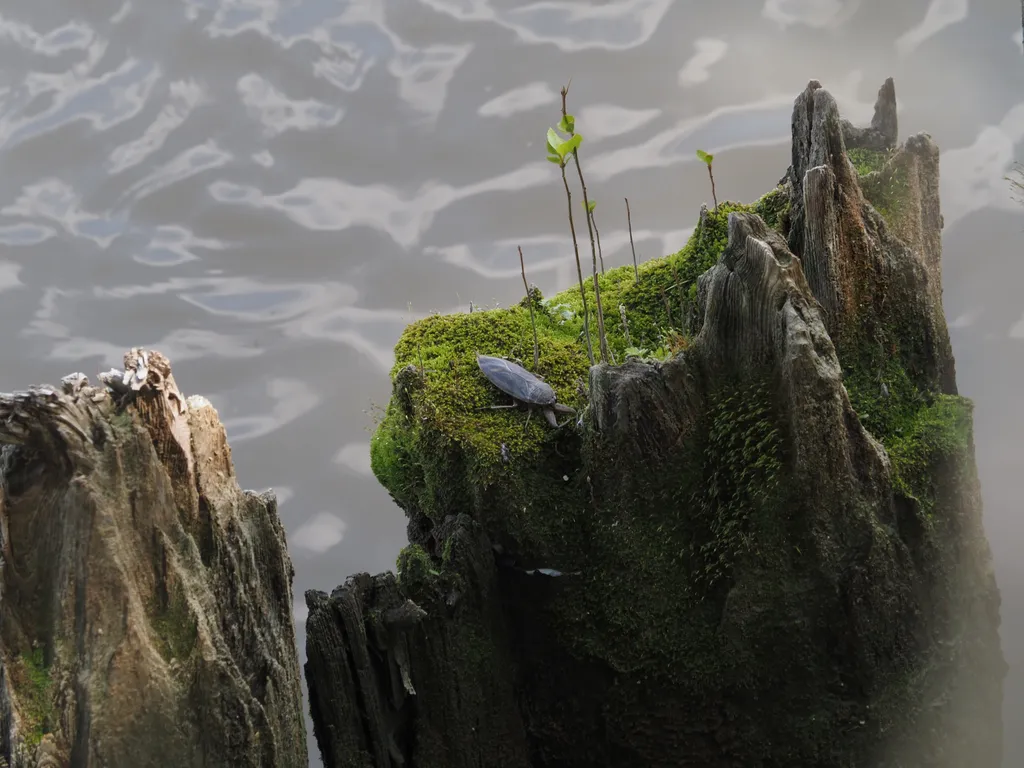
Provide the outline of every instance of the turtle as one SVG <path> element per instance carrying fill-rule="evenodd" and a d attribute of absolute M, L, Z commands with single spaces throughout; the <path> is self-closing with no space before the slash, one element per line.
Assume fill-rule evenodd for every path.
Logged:
<path fill-rule="evenodd" d="M 575 409 L 560 403 L 556 402 L 556 394 L 551 386 L 516 363 L 497 357 L 482 355 L 478 353 L 476 357 L 479 368 L 487 379 L 497 388 L 511 397 L 515 402 L 509 405 L 486 406 L 490 408 L 511 408 L 521 404 L 527 406 L 531 412 L 536 408 L 541 410 L 549 424 L 554 427 L 560 427 L 554 413 L 575 414 Z"/>

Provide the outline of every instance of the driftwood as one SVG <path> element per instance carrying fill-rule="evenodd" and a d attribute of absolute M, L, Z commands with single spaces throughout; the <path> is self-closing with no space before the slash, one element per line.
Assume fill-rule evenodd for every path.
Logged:
<path fill-rule="evenodd" d="M 292 569 L 273 495 L 240 491 L 236 481 L 224 430 L 213 407 L 201 397 L 184 398 L 174 382 L 167 359 L 158 352 L 134 349 L 125 356 L 125 370 L 103 373 L 96 388 L 80 372 L 64 378 L 59 388 L 42 386 L 0 397 L 2 565 L 0 713 L 0 754 L 9 766 L 211 767 L 225 766 L 305 767 L 307 759 L 291 604 Z"/>
<path fill-rule="evenodd" d="M 327 768 L 611 767 L 872 766 L 999 768 L 1002 760 L 1001 689 L 1005 668 L 999 642 L 999 599 L 983 529 L 968 402 L 956 396 L 955 368 L 941 303 L 938 151 L 924 133 L 897 147 L 893 82 L 883 85 L 871 128 L 855 129 L 841 120 L 833 97 L 813 80 L 794 104 L 792 164 L 779 189 L 790 201 L 785 223 L 774 229 L 752 213 L 731 213 L 724 253 L 698 281 L 690 347 L 667 362 L 637 361 L 592 368 L 583 436 L 556 436 L 533 463 L 481 477 L 468 450 L 427 426 L 430 409 L 414 367 L 397 375 L 392 405 L 408 432 L 388 435 L 376 450 L 396 482 L 389 489 L 409 516 L 409 546 L 399 559 L 399 575 L 354 576 L 331 594 L 307 592 L 307 674 L 316 737 Z M 860 175 L 847 155 L 847 142 L 875 153 L 878 169 Z M 899 179 L 898 200 L 884 199 L 881 179 Z"/>

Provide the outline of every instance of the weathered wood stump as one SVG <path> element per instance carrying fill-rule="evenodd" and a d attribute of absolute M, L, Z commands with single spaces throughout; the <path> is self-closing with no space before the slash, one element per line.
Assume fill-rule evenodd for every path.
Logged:
<path fill-rule="evenodd" d="M 0 396 L 0 515 L 3 543 L 2 590 L 0 597 L 0 754 L 10 766 L 211 767 L 306 768 L 307 756 L 291 603 L 292 568 L 273 495 L 243 492 L 237 484 L 224 430 L 213 407 L 201 397 L 184 398 L 174 382 L 167 359 L 158 352 L 134 349 L 125 356 L 125 370 L 104 373 L 97 388 L 81 373 L 66 377 L 59 388 L 45 386 Z"/>
<path fill-rule="evenodd" d="M 956 394 L 955 368 L 941 302 L 941 246 L 937 148 L 923 133 L 896 147 L 895 91 L 890 80 L 882 89 L 870 129 L 844 124 L 832 96 L 813 80 L 793 105 L 791 166 L 779 187 L 753 205 L 705 210 L 689 245 L 640 273 L 609 271 L 601 294 L 636 337 L 678 339 L 670 304 L 689 308 L 689 335 L 667 360 L 641 358 L 589 370 L 589 391 L 576 400 L 583 426 L 550 433 L 526 432 L 511 416 L 465 415 L 462 404 L 485 402 L 469 372 L 472 353 L 522 349 L 530 325 L 518 308 L 428 318 L 410 326 L 397 347 L 393 400 L 372 442 L 373 469 L 409 517 L 409 546 L 399 558 L 398 576 L 355 576 L 331 594 L 308 592 L 307 676 L 318 743 L 327 768 L 469 768 L 484 765 L 541 768 L 778 767 L 1001 768 L 1003 660 L 999 639 L 999 596 L 983 526 L 973 447 L 971 403 Z M 540 316 L 541 368 L 563 401 L 574 397 L 574 377 L 586 372 L 571 311 Z M 416 621 L 397 626 L 386 617 L 411 599 Z M 549 302 L 556 310 L 574 301 L 568 292 Z"/>

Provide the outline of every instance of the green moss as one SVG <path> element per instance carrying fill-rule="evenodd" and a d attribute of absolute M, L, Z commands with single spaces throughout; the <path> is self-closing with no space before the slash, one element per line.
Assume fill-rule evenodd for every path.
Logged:
<path fill-rule="evenodd" d="M 30 652 L 21 654 L 19 662 L 12 671 L 12 681 L 21 706 L 20 712 L 24 720 L 23 738 L 26 746 L 33 749 L 40 743 L 44 735 L 51 732 L 55 724 L 54 691 L 54 684 L 49 667 L 45 664 L 43 650 L 37 647 Z"/>
<path fill-rule="evenodd" d="M 763 219 L 767 225 L 785 235 L 788 227 L 788 217 L 791 205 L 790 195 L 788 189 L 781 187 L 777 187 L 760 198 L 753 206 L 753 211 Z"/>
<path fill-rule="evenodd" d="M 154 604 L 150 612 L 151 625 L 156 635 L 158 649 L 166 661 L 187 659 L 191 654 L 198 638 L 198 624 L 180 587 L 172 583 L 168 585 L 168 599 L 165 607 Z"/>
<path fill-rule="evenodd" d="M 528 421 L 519 409 L 485 410 L 488 406 L 509 403 L 477 370 L 476 353 L 515 358 L 532 369 L 533 332 L 526 298 L 511 308 L 431 317 L 409 325 L 396 346 L 392 377 L 404 392 L 406 407 L 394 397 L 371 442 L 371 465 L 376 476 L 403 508 L 420 507 L 430 517 L 442 516 L 454 508 L 472 506 L 470 497 L 480 485 L 491 485 L 506 469 L 538 458 L 552 433 L 539 414 Z M 599 275 L 609 345 L 617 361 L 625 360 L 627 347 L 658 350 L 663 357 L 685 348 L 689 315 L 695 303 L 697 278 L 717 261 L 726 244 L 729 212 L 758 212 L 771 226 L 783 226 L 790 204 L 785 190 L 775 189 L 750 206 L 727 201 L 706 216 L 680 252 L 641 264 L 638 284 L 631 264 Z M 587 380 L 589 367 L 583 336 L 582 303 L 578 287 L 572 287 L 544 301 L 537 290 L 532 293 L 540 347 L 539 373 L 555 390 L 560 402 L 579 408 L 584 404 L 580 393 Z M 584 283 L 592 313 L 595 306 L 592 280 Z M 451 482 L 472 473 L 470 486 Z M 399 373 L 410 365 L 416 370 L 402 381 Z M 596 335 L 596 322 L 591 322 L 591 332 Z"/>
<path fill-rule="evenodd" d="M 943 395 L 935 391 L 933 382 L 929 382 L 917 364 L 923 353 L 920 322 L 902 316 L 898 306 L 887 314 L 876 311 L 870 316 L 850 324 L 852 329 L 837 344 L 837 350 L 844 374 L 844 381 L 851 403 L 864 427 L 883 443 L 890 456 L 896 490 L 921 502 L 926 511 L 931 509 L 933 469 L 942 461 L 966 450 L 970 439 L 972 405 L 966 398 Z"/>
<path fill-rule="evenodd" d="M 881 170 L 890 154 L 886 152 L 861 148 L 847 150 L 847 155 L 860 176 L 865 176 L 871 173 Z"/>
<path fill-rule="evenodd" d="M 859 174 L 861 188 L 865 197 L 891 225 L 902 212 L 909 188 L 909 179 L 905 165 L 906 159 L 893 153 L 864 149 L 851 149 L 847 154 Z"/>
<path fill-rule="evenodd" d="M 920 502 L 927 512 L 934 508 L 935 488 L 937 471 L 944 460 L 967 453 L 971 439 L 973 405 L 967 398 L 937 394 L 932 401 L 917 410 L 910 419 L 893 435 L 889 435 L 886 445 L 892 464 L 896 490 Z"/>
<path fill-rule="evenodd" d="M 639 284 L 632 265 L 621 266 L 598 277 L 609 344 L 618 362 L 624 358 L 627 347 L 655 350 L 662 348 L 672 351 L 673 336 L 689 328 L 689 316 L 695 304 L 698 277 L 717 262 L 728 241 L 728 215 L 733 212 L 753 212 L 761 216 L 769 226 L 779 229 L 784 228 L 790 205 L 788 191 L 776 188 L 751 205 L 727 201 L 719 205 L 717 211 L 711 210 L 680 251 L 639 265 Z M 564 290 L 545 302 L 550 311 L 563 318 L 575 332 L 582 333 L 582 302 L 578 286 Z M 586 281 L 585 291 L 591 312 L 596 305 L 592 281 Z M 621 305 L 624 309 L 627 327 L 623 327 Z"/>
<path fill-rule="evenodd" d="M 371 439 L 370 448 L 371 468 L 380 482 L 391 494 L 399 506 L 408 509 L 423 495 L 425 484 L 423 468 L 415 452 L 417 432 L 409 419 L 405 417 L 396 403 L 392 402 L 387 408 L 383 422 Z"/>
<path fill-rule="evenodd" d="M 746 568 L 770 570 L 786 552 L 786 533 L 780 525 L 782 440 L 775 398 L 767 381 L 729 382 L 711 396 L 705 420 L 661 459 L 652 454 L 646 464 L 625 466 L 616 461 L 616 448 L 596 442 L 585 450 L 596 466 L 586 470 L 595 483 L 587 513 L 576 518 L 576 534 L 588 547 L 564 567 L 581 569 L 585 582 L 557 605 L 562 640 L 579 658 L 598 657 L 623 674 L 653 674 L 697 692 L 714 688 L 743 666 L 743 659 L 721 654 L 721 639 L 716 628 L 722 612 L 721 599 L 733 579 L 733 568 L 743 560 Z"/>
<path fill-rule="evenodd" d="M 767 382 L 757 382 L 720 391 L 710 402 L 710 424 L 704 456 L 704 471 L 698 501 L 700 512 L 706 527 L 706 534 L 691 547 L 693 561 L 698 568 L 694 575 L 696 581 L 709 587 L 728 577 L 735 562 L 745 556 L 771 553 L 775 547 L 783 544 L 773 523 L 774 510 L 782 467 L 782 439 Z M 757 519 L 758 514 L 767 510 L 768 514 Z"/>
<path fill-rule="evenodd" d="M 404 508 L 417 507 L 437 521 L 454 510 L 471 507 L 470 495 L 508 475 L 508 470 L 540 455 L 552 432 L 541 414 L 528 416 L 521 409 L 492 409 L 488 406 L 508 404 L 511 400 L 490 384 L 478 370 L 476 353 L 519 359 L 531 369 L 533 340 L 528 310 L 516 307 L 448 316 L 434 315 L 409 326 L 397 345 L 395 370 L 396 394 L 371 442 L 371 465 L 377 477 Z M 536 312 L 540 347 L 540 362 L 537 372 L 554 388 L 560 402 L 581 408 L 580 390 L 588 375 L 588 359 L 573 327 L 544 310 Z"/>
<path fill-rule="evenodd" d="M 396 563 L 397 576 L 405 585 L 429 583 L 432 579 L 440 574 L 430 556 L 421 546 L 413 544 L 402 549 Z"/>
<path fill-rule="evenodd" d="M 862 423 L 885 447 L 890 457 L 894 487 L 896 491 L 919 502 L 925 514 L 930 515 L 934 506 L 936 471 L 947 460 L 964 455 L 970 446 L 973 404 L 966 398 L 935 393 L 916 385 L 904 366 L 897 351 L 877 361 L 866 355 L 847 366 L 845 383 L 851 402 Z"/>

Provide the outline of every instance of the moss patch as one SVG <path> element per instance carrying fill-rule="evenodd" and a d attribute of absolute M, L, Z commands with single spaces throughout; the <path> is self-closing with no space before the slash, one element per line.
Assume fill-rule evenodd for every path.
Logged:
<path fill-rule="evenodd" d="M 396 569 L 399 580 L 409 583 L 428 583 L 435 577 L 440 575 L 428 553 L 418 545 L 409 545 L 401 550 L 396 563 Z"/>
<path fill-rule="evenodd" d="M 768 382 L 755 382 L 722 390 L 711 400 L 709 412 L 710 422 L 704 454 L 704 474 L 697 505 L 706 528 L 705 535 L 691 546 L 692 561 L 697 567 L 694 578 L 697 583 L 712 587 L 729 576 L 736 561 L 746 556 L 768 554 L 782 545 L 774 512 L 782 466 L 782 440 Z"/>
<path fill-rule="evenodd" d="M 151 625 L 158 639 L 158 648 L 166 661 L 187 659 L 194 649 L 198 636 L 197 622 L 180 588 L 172 584 L 167 587 L 169 592 L 166 607 L 161 608 L 155 603 L 151 611 Z"/>
<path fill-rule="evenodd" d="M 847 151 L 847 155 L 857 171 L 858 175 L 864 176 L 882 169 L 891 153 L 881 151 L 862 148 L 855 148 Z"/>
<path fill-rule="evenodd" d="M 488 409 L 511 402 L 482 376 L 476 362 L 476 353 L 511 358 L 532 370 L 533 336 L 527 300 L 509 308 L 425 318 L 407 327 L 395 348 L 394 395 L 371 441 L 371 466 L 377 478 L 405 510 L 416 510 L 437 521 L 454 512 L 464 511 L 485 522 L 481 516 L 495 515 L 518 541 L 551 542 L 570 537 L 582 476 L 578 434 L 570 430 L 552 431 L 539 413 L 529 418 L 521 409 Z M 609 344 L 618 362 L 629 354 L 668 356 L 687 348 L 687 317 L 695 301 L 697 278 L 717 261 L 727 242 L 728 213 L 756 211 L 771 224 L 782 227 L 788 214 L 788 193 L 775 189 L 751 205 L 727 202 L 708 214 L 679 252 L 641 264 L 638 284 L 631 264 L 599 275 Z M 584 407 L 589 365 L 583 335 L 582 302 L 577 286 L 544 300 L 536 292 L 532 294 L 540 348 L 538 373 L 554 388 L 560 402 L 578 409 Z M 587 280 L 588 304 L 594 310 L 592 281 Z M 543 465 L 543 473 L 529 469 Z"/>
<path fill-rule="evenodd" d="M 921 502 L 926 511 L 931 510 L 933 470 L 943 460 L 964 452 L 969 448 L 973 406 L 967 398 L 938 394 L 919 371 L 917 363 L 920 355 L 920 327 L 904 319 L 896 311 L 887 317 L 878 317 L 852 324 L 853 330 L 836 344 L 844 375 L 844 383 L 852 404 L 865 428 L 884 444 L 890 456 L 896 491 Z"/>
<path fill-rule="evenodd" d="M 937 394 L 931 401 L 914 412 L 911 418 L 902 424 L 895 433 L 888 436 L 885 442 L 892 462 L 895 488 L 906 496 L 917 500 L 928 513 L 933 509 L 935 501 L 936 471 L 944 459 L 966 454 L 970 446 L 972 427 L 973 402 L 963 397 Z"/>
<path fill-rule="evenodd" d="M 761 216 L 769 226 L 784 231 L 790 206 L 788 191 L 776 188 L 751 205 L 728 201 L 720 204 L 717 211 L 711 210 L 680 251 L 639 265 L 639 284 L 632 264 L 618 267 L 598 277 L 609 345 L 616 360 L 621 361 L 630 347 L 651 352 L 673 352 L 685 346 L 679 339 L 689 327 L 688 318 L 695 304 L 697 278 L 718 261 L 728 240 L 728 215 L 733 212 L 753 212 Z M 582 302 L 578 286 L 563 291 L 545 302 L 550 311 L 561 317 L 575 333 L 582 334 Z M 592 280 L 585 282 L 588 305 L 593 313 L 595 304 Z M 591 333 L 595 334 L 596 322 L 591 324 Z"/>
<path fill-rule="evenodd" d="M 24 730 L 22 736 L 27 747 L 34 749 L 41 741 L 43 736 L 53 731 L 55 714 L 54 701 L 54 685 L 50 669 L 45 663 L 42 649 L 37 648 L 27 653 L 23 653 L 10 668 L 11 681 L 20 705 L 19 712 L 22 718 Z"/>
<path fill-rule="evenodd" d="M 723 597 L 732 583 L 736 565 L 768 571 L 786 556 L 786 534 L 781 525 L 782 438 L 774 397 L 767 381 L 728 382 L 710 396 L 706 416 L 678 446 L 644 466 L 619 466 L 615 447 L 596 442 L 584 450 L 594 465 L 586 470 L 593 480 L 593 490 L 587 493 L 588 511 L 577 518 L 575 535 L 588 543 L 586 551 L 574 552 L 567 566 L 583 572 L 583 583 L 565 597 L 552 612 L 558 617 L 560 638 L 578 658 L 601 658 L 620 674 L 659 677 L 696 694 L 718 688 L 735 673 L 737 686 L 746 660 L 722 654 L 719 629 Z"/>
<path fill-rule="evenodd" d="M 909 178 L 906 166 L 907 160 L 904 156 L 890 152 L 886 152 L 864 149 L 851 149 L 847 154 L 859 174 L 861 188 L 865 197 L 880 214 L 891 224 L 902 214 L 909 189 Z"/>

